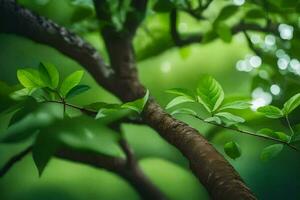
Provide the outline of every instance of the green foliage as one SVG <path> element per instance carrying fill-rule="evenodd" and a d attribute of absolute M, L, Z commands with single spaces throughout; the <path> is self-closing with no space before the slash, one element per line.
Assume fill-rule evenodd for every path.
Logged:
<path fill-rule="evenodd" d="M 284 114 L 287 115 L 290 113 L 300 105 L 300 93 L 297 94 L 293 96 L 287 101 L 285 103 L 282 111 L 283 111 Z"/>
<path fill-rule="evenodd" d="M 224 97 L 224 93 L 222 88 L 220 84 L 211 76 L 204 76 L 200 81 L 197 88 L 197 92 L 199 100 L 199 101 L 209 112 L 213 112 L 217 110 L 223 101 Z"/>
<path fill-rule="evenodd" d="M 235 101 L 231 102 L 221 105 L 222 106 L 218 109 L 219 111 L 229 109 L 246 109 L 250 107 L 252 105 L 248 102 L 244 101 Z"/>
<path fill-rule="evenodd" d="M 224 23 L 218 23 L 215 28 L 218 35 L 224 42 L 229 43 L 231 42 L 232 38 L 232 36 L 231 27 L 230 27 Z"/>
<path fill-rule="evenodd" d="M 72 98 L 73 97 L 85 92 L 90 89 L 90 86 L 86 85 L 77 85 L 71 89 L 66 95 L 66 99 Z"/>
<path fill-rule="evenodd" d="M 137 112 L 137 113 L 141 113 L 143 110 L 149 98 L 149 90 L 147 90 L 145 96 L 142 98 L 135 100 L 131 102 L 127 102 L 120 107 L 130 109 Z"/>
<path fill-rule="evenodd" d="M 166 107 L 167 109 L 171 109 L 176 106 L 188 102 L 203 106 L 210 116 L 206 117 L 199 116 L 194 109 L 180 107 L 172 110 L 170 115 L 183 114 L 192 116 L 204 122 L 227 129 L 238 132 L 255 136 L 261 136 L 265 139 L 272 140 L 279 144 L 265 148 L 261 156 L 263 160 L 267 160 L 280 152 L 279 147 L 282 147 L 284 143 L 287 144 L 292 144 L 296 142 L 293 129 L 290 125 L 287 114 L 299 106 L 299 94 L 295 95 L 286 102 L 283 109 L 270 105 L 261 107 L 257 109 L 257 112 L 264 114 L 267 118 L 281 118 L 285 116 L 288 123 L 292 135 L 287 135 L 286 133 L 266 128 L 261 129 L 255 133 L 238 129 L 238 124 L 246 122 L 245 119 L 235 114 L 231 113 L 231 110 L 237 110 L 248 109 L 251 105 L 249 102 L 240 100 L 236 101 L 227 101 L 227 103 L 223 103 L 224 97 L 224 93 L 220 84 L 211 76 L 204 76 L 200 81 L 195 93 L 190 90 L 177 88 L 175 89 L 167 90 L 166 92 L 177 96 L 168 103 Z M 241 155 L 239 145 L 233 142 L 229 142 L 224 147 L 225 154 L 234 159 Z"/>
<path fill-rule="evenodd" d="M 43 129 L 37 137 L 34 143 L 34 145 L 32 151 L 32 156 L 35 164 L 38 170 L 39 176 L 41 176 L 44 170 L 50 159 L 56 151 L 59 145 L 58 141 L 52 139 L 54 133 L 52 128 L 47 128 L 47 129 Z"/>
<path fill-rule="evenodd" d="M 26 88 L 31 89 L 41 87 L 43 84 L 41 80 L 40 79 L 39 72 L 35 69 L 27 68 L 29 69 L 21 69 L 17 71 L 17 77 L 20 83 Z"/>
<path fill-rule="evenodd" d="M 166 109 L 169 109 L 180 104 L 189 102 L 193 102 L 195 101 L 185 96 L 179 96 L 175 98 L 166 105 Z"/>
<path fill-rule="evenodd" d="M 283 147 L 283 145 L 281 144 L 275 144 L 271 145 L 267 147 L 262 150 L 260 158 L 262 159 L 260 160 L 267 161 L 275 157 L 282 151 Z"/>
<path fill-rule="evenodd" d="M 182 108 L 175 110 L 172 112 L 171 111 L 171 115 L 184 114 L 188 114 L 193 116 L 197 116 L 197 114 L 194 110 L 186 108 Z"/>
<path fill-rule="evenodd" d="M 257 111 L 265 115 L 266 117 L 271 118 L 279 118 L 283 117 L 283 112 L 278 108 L 274 106 L 270 105 L 266 106 L 264 106 L 257 109 Z"/>
<path fill-rule="evenodd" d="M 64 79 L 62 83 L 60 88 L 60 92 L 63 97 L 67 97 L 66 96 L 72 88 L 73 88 L 79 84 L 83 76 L 84 72 L 81 70 L 74 72 Z"/>
<path fill-rule="evenodd" d="M 236 143 L 231 141 L 231 142 L 226 143 L 224 146 L 224 150 L 225 152 L 230 158 L 235 159 L 241 156 L 241 150 L 240 146 Z"/>
<path fill-rule="evenodd" d="M 283 132 L 275 131 L 271 129 L 265 128 L 261 129 L 256 133 L 259 134 L 264 135 L 274 138 L 279 139 L 285 142 L 288 142 L 290 139 L 290 137 L 284 133 Z"/>
<path fill-rule="evenodd" d="M 124 156 L 118 142 L 120 136 L 112 131 L 108 124 L 127 117 L 136 118 L 143 110 L 149 98 L 149 91 L 147 90 L 145 96 L 139 99 L 122 104 L 113 104 L 102 102 L 96 102 L 83 107 L 68 104 L 67 100 L 88 90 L 90 86 L 80 84 L 84 72 L 80 70 L 72 73 L 63 80 L 59 89 L 59 75 L 58 71 L 54 65 L 47 63 L 40 63 L 39 70 L 31 69 L 26 69 L 18 70 L 18 79 L 25 88 L 18 90 L 3 84 L 5 87 L 1 88 L 0 93 L 11 105 L 17 107 L 9 112 L 19 109 L 13 113 L 8 127 L 1 135 L 0 143 L 16 143 L 30 139 L 34 139 L 32 153 L 34 161 L 40 176 L 53 155 L 59 148 L 64 147 L 70 148 L 79 151 L 87 151 L 95 153 L 119 157 Z M 81 115 L 70 117 L 68 109 L 69 107 L 80 111 L 95 114 L 97 121 L 93 118 L 83 117 Z"/>
<path fill-rule="evenodd" d="M 238 123 L 241 123 L 246 122 L 244 121 L 246 120 L 241 117 L 235 115 L 228 112 L 218 112 L 220 113 L 216 113 L 215 116 L 220 117 L 218 118 L 223 119 L 221 120 L 227 123 L 225 124 L 230 124 L 230 125 Z"/>
<path fill-rule="evenodd" d="M 39 73 L 40 77 L 43 82 L 43 85 L 52 89 L 56 89 L 58 87 L 59 81 L 59 73 L 54 65 L 53 65 L 49 63 L 40 63 L 39 68 Z"/>

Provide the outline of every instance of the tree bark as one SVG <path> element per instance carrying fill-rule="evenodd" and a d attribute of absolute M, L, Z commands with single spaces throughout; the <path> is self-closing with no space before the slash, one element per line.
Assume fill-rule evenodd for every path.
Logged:
<path fill-rule="evenodd" d="M 107 73 L 107 68 L 100 57 L 92 47 L 76 36 L 65 29 L 60 27 L 51 21 L 33 14 L 28 10 L 18 6 L 13 0 L 0 0 L 0 31 L 15 34 L 29 38 L 37 42 L 51 46 L 77 61 L 88 70 L 98 83 L 113 93 L 124 101 L 129 101 L 143 96 L 145 92 L 144 88 L 138 80 L 132 44 L 131 37 L 122 38 L 122 36 L 113 34 L 104 31 L 102 32 L 110 58 L 112 68 L 115 69 L 115 74 L 111 73 Z M 213 199 L 220 200 L 242 199 L 251 200 L 255 198 L 251 191 L 245 185 L 241 178 L 224 157 L 215 150 L 203 137 L 199 132 L 186 124 L 175 119 L 168 115 L 152 98 L 144 108 L 143 115 L 143 120 L 159 133 L 164 138 L 180 150 L 184 156 L 188 158 L 193 172 L 207 189 Z M 140 176 L 136 174 L 133 176 Z"/>

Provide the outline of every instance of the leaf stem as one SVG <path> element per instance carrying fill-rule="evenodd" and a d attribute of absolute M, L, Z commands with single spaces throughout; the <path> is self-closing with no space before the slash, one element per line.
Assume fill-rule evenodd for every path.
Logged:
<path fill-rule="evenodd" d="M 289 120 L 288 115 L 286 115 L 285 118 L 287 122 L 289 128 L 291 132 L 291 137 L 290 135 L 289 144 L 291 142 L 295 134 L 293 130 Z"/>
<path fill-rule="evenodd" d="M 254 136 L 262 139 L 274 141 L 278 143 L 284 144 L 285 145 L 297 151 L 299 151 L 299 149 L 293 145 L 290 144 L 290 142 L 286 142 L 279 139 L 274 138 L 267 136 L 261 135 L 251 132 L 243 130 L 242 130 L 235 128 L 225 126 L 221 124 L 217 124 L 212 122 L 206 121 L 202 118 L 196 115 L 189 114 L 189 115 L 194 117 L 200 120 L 205 123 L 220 127 L 226 129 L 230 130 L 244 134 Z"/>

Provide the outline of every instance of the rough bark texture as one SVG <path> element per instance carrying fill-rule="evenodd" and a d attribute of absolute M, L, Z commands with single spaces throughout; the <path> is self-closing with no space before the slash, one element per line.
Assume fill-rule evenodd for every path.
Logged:
<path fill-rule="evenodd" d="M 116 74 L 112 76 L 107 71 L 107 68 L 100 57 L 92 47 L 67 30 L 44 18 L 35 16 L 27 10 L 19 7 L 15 5 L 13 0 L 0 0 L 0 30 L 5 32 L 12 33 L 27 37 L 33 40 L 53 47 L 77 61 L 88 70 L 98 83 L 119 97 L 124 101 L 132 100 L 143 96 L 145 91 L 143 86 L 139 82 L 137 75 L 131 37 L 123 37 L 119 35 L 104 31 L 102 32 L 110 57 L 111 65 Z M 150 100 L 144 109 L 143 116 L 144 121 L 152 127 L 164 138 L 180 150 L 184 156 L 189 159 L 191 168 L 194 173 L 206 188 L 211 195 L 213 199 L 222 200 L 240 200 L 244 199 L 251 200 L 255 198 L 249 189 L 245 185 L 237 173 L 224 157 L 215 150 L 197 131 L 186 124 L 175 119 L 168 115 L 154 100 Z M 92 157 L 83 158 L 79 157 L 75 160 L 85 159 L 89 163 L 95 159 Z M 138 177 L 139 173 L 130 176 Z M 141 183 L 137 182 L 136 187 Z M 114 82 L 111 82 L 112 78 Z"/>

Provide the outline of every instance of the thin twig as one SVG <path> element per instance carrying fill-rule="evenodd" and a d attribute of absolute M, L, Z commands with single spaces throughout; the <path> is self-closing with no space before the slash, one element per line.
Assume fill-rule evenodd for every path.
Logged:
<path fill-rule="evenodd" d="M 285 119 L 286 119 L 288 126 L 291 132 L 291 136 L 290 137 L 289 142 L 291 142 L 294 136 L 295 135 L 289 120 L 288 116 L 286 115 Z"/>
<path fill-rule="evenodd" d="M 206 121 L 202 118 L 198 116 L 190 114 L 189 115 L 194 117 L 204 122 L 205 123 L 210 124 L 216 126 L 222 127 L 222 128 L 245 134 L 253 136 L 267 140 L 270 140 L 279 143 L 283 144 L 297 151 L 299 151 L 299 149 L 293 145 L 290 144 L 290 143 L 283 141 L 279 139 L 274 138 L 262 135 L 261 135 L 247 131 L 238 129 L 232 127 L 228 127 L 221 124 L 217 124 L 212 122 Z"/>
<path fill-rule="evenodd" d="M 263 56 L 261 51 L 257 48 L 256 49 L 252 42 L 248 33 L 244 30 L 243 32 L 247 41 L 249 48 L 257 55 L 261 57 Z"/>
<path fill-rule="evenodd" d="M 30 146 L 25 149 L 12 157 L 0 170 L 0 178 L 4 176 L 9 170 L 12 167 L 19 161 L 23 158 L 29 153 L 30 153 L 30 152 L 32 148 L 31 144 Z"/>

